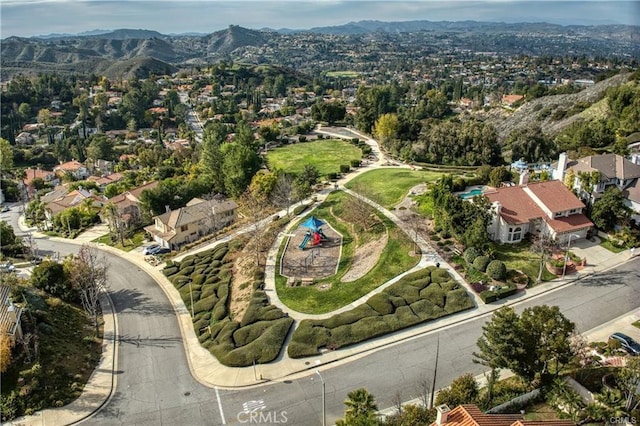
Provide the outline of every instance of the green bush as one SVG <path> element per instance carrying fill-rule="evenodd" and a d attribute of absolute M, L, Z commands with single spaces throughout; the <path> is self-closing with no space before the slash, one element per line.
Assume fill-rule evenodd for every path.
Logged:
<path fill-rule="evenodd" d="M 249 325 L 241 327 L 234 332 L 233 337 L 236 346 L 239 347 L 244 346 L 255 340 L 265 332 L 273 324 L 269 321 L 259 321 Z"/>
<path fill-rule="evenodd" d="M 288 346 L 287 349 L 288 356 L 293 359 L 296 359 L 311 356 L 318 355 L 318 348 L 314 345 L 302 343 L 297 341 L 291 341 Z"/>
<path fill-rule="evenodd" d="M 216 288 L 217 290 L 217 285 L 211 284 L 206 284 L 206 283 L 202 285 L 201 290 L 201 298 L 203 299 L 213 295 L 215 296 Z"/>
<path fill-rule="evenodd" d="M 368 304 L 381 315 L 391 314 L 395 311 L 395 307 L 390 300 L 388 295 L 384 293 L 378 293 L 371 297 L 367 300 L 367 304 Z"/>
<path fill-rule="evenodd" d="M 473 302 L 467 293 L 464 289 L 457 289 L 448 292 L 446 296 L 446 303 L 444 309 L 448 315 L 457 312 L 467 309 L 473 308 L 474 306 Z"/>
<path fill-rule="evenodd" d="M 206 278 L 206 276 L 202 274 L 194 274 L 192 277 L 193 283 L 198 285 L 202 285 L 204 282 Z"/>
<path fill-rule="evenodd" d="M 169 277 L 177 273 L 178 269 L 176 266 L 170 266 L 172 267 L 168 267 L 164 268 L 163 273 L 166 277 Z"/>
<path fill-rule="evenodd" d="M 441 307 L 427 299 L 422 299 L 410 305 L 412 309 L 419 318 L 423 321 L 439 318 L 445 314 L 445 311 Z"/>
<path fill-rule="evenodd" d="M 350 166 L 348 165 L 343 164 L 339 166 L 340 173 L 348 173 L 350 170 Z"/>
<path fill-rule="evenodd" d="M 295 216 L 299 215 L 305 211 L 308 207 L 308 205 L 304 204 L 300 204 L 302 205 L 297 206 L 293 209 L 293 213 Z"/>
<path fill-rule="evenodd" d="M 514 285 L 509 285 L 507 286 L 503 286 L 493 291 L 489 290 L 486 290 L 480 293 L 481 299 L 486 303 L 490 303 L 499 299 L 507 297 L 516 293 L 518 288 Z"/>
<path fill-rule="evenodd" d="M 225 303 L 222 303 L 218 302 L 215 306 L 213 312 L 213 318 L 216 320 L 221 320 L 227 317 L 227 311 Z"/>
<path fill-rule="evenodd" d="M 353 309 L 333 316 L 325 320 L 322 320 L 321 324 L 331 329 L 344 325 L 354 323 L 363 318 L 367 316 L 375 316 L 379 315 L 372 307 L 365 303 L 365 304 L 360 305 Z"/>
<path fill-rule="evenodd" d="M 433 268 L 431 268 L 427 267 L 419 270 L 408 275 L 404 276 L 402 280 L 405 280 L 410 282 L 415 281 L 426 279 L 430 280 L 431 278 L 431 274 L 433 270 Z"/>
<path fill-rule="evenodd" d="M 420 291 L 420 298 L 430 301 L 439 307 L 444 308 L 445 304 L 446 291 L 440 287 L 441 286 L 437 284 L 433 283 L 431 285 L 424 289 Z"/>
<path fill-rule="evenodd" d="M 184 266 L 180 269 L 179 273 L 182 275 L 188 276 L 192 274 L 195 269 L 195 267 L 193 266 L 188 266 L 184 267 Z"/>
<path fill-rule="evenodd" d="M 505 279 L 507 270 L 505 265 L 502 261 L 498 260 L 492 260 L 488 265 L 486 269 L 486 273 L 490 278 L 501 281 Z"/>
<path fill-rule="evenodd" d="M 196 313 L 208 311 L 212 310 L 218 300 L 215 295 L 212 295 L 201 299 L 194 303 L 193 311 Z"/>
<path fill-rule="evenodd" d="M 448 281 L 452 279 L 452 278 L 448 271 L 444 269 L 436 268 L 438 269 L 433 270 L 431 274 L 431 282 L 434 283 L 443 283 Z"/>
<path fill-rule="evenodd" d="M 327 174 L 327 179 L 331 181 L 333 181 L 337 180 L 338 176 L 338 174 L 334 172 L 331 172 Z"/>
<path fill-rule="evenodd" d="M 490 263 L 490 259 L 488 256 L 482 255 L 477 257 L 476 258 L 473 262 L 473 267 L 478 270 L 482 272 L 485 272 L 489 263 Z"/>
<path fill-rule="evenodd" d="M 353 158 L 350 162 L 350 166 L 353 168 L 361 167 L 360 166 L 360 160 L 354 159 Z"/>
<path fill-rule="evenodd" d="M 401 328 L 405 328 L 419 323 L 421 320 L 414 312 L 410 306 L 401 306 L 396 309 L 394 316 L 395 315 L 402 326 Z"/>
<path fill-rule="evenodd" d="M 465 260 L 468 264 L 473 264 L 474 260 L 480 255 L 480 252 L 474 247 L 469 247 L 464 251 L 463 256 Z"/>
<path fill-rule="evenodd" d="M 403 298 L 402 297 L 389 295 L 390 296 L 388 296 L 391 303 L 393 304 L 394 308 L 397 308 L 401 306 L 406 306 L 407 304 L 406 300 Z"/>
<path fill-rule="evenodd" d="M 273 361 L 281 351 L 283 343 L 293 322 L 292 318 L 283 318 L 279 320 L 270 322 L 270 326 L 256 339 L 244 346 L 227 351 L 225 346 L 220 347 L 211 347 L 214 353 L 223 364 L 232 367 L 239 367 L 250 366 L 253 362 L 260 363 L 267 363 Z"/>
<path fill-rule="evenodd" d="M 398 297 L 402 297 L 408 304 L 410 304 L 420 299 L 420 291 L 415 287 L 406 284 L 402 282 L 397 282 L 383 291 L 390 295 Z"/>
<path fill-rule="evenodd" d="M 442 289 L 446 292 L 459 288 L 459 284 L 455 281 L 453 280 L 452 280 L 442 283 L 439 284 Z"/>

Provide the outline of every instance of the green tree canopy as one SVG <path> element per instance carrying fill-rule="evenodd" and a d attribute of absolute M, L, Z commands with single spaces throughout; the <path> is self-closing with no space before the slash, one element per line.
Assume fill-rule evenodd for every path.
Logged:
<path fill-rule="evenodd" d="M 601 197 L 594 202 L 591 212 L 591 218 L 595 225 L 599 228 L 606 231 L 613 230 L 616 225 L 625 225 L 628 221 L 631 214 L 631 210 L 626 204 L 626 197 L 620 189 L 614 186 L 607 189 Z"/>

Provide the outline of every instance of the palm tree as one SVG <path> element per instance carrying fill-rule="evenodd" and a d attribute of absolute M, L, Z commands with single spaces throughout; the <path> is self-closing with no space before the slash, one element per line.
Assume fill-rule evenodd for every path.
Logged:
<path fill-rule="evenodd" d="M 354 425 L 361 425 L 363 426 L 374 425 L 378 424 L 375 414 L 378 408 L 375 402 L 375 397 L 363 388 L 361 388 L 348 393 L 348 398 L 343 402 L 346 406 L 345 417 L 344 421 L 341 420 L 337 422 L 337 425 L 349 426 Z"/>

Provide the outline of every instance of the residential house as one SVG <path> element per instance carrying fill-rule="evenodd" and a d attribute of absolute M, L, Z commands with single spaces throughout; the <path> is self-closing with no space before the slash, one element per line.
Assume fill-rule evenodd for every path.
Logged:
<path fill-rule="evenodd" d="M 41 199 L 45 204 L 45 215 L 48 221 L 52 221 L 53 217 L 65 210 L 72 207 L 78 207 L 82 205 L 84 200 L 91 199 L 91 206 L 96 208 L 101 209 L 106 202 L 106 198 L 103 196 L 95 195 L 88 191 L 82 188 L 79 188 L 55 199 L 48 201 L 51 198 L 46 196 Z"/>
<path fill-rule="evenodd" d="M 593 223 L 583 214 L 584 204 L 560 181 L 551 181 L 528 183 L 528 174 L 524 172 L 519 185 L 486 190 L 483 194 L 488 198 L 492 205 L 493 218 L 488 230 L 491 239 L 503 243 L 516 243 L 522 241 L 527 233 L 547 235 L 551 238 L 561 243 L 567 242 L 571 239 L 585 238 L 589 230 L 593 227 Z"/>
<path fill-rule="evenodd" d="M 507 107 L 511 107 L 517 102 L 525 98 L 524 97 L 523 95 L 508 94 L 510 95 L 503 95 L 502 98 L 502 105 Z"/>
<path fill-rule="evenodd" d="M 60 182 L 57 176 L 52 171 L 48 171 L 37 168 L 28 168 L 24 170 L 24 177 L 22 180 L 22 185 L 21 189 L 25 189 L 30 200 L 36 194 L 37 190 L 34 186 L 34 180 L 41 179 L 47 184 L 54 186 L 58 185 Z"/>
<path fill-rule="evenodd" d="M 90 174 L 87 168 L 81 163 L 75 160 L 73 160 L 54 167 L 53 171 L 60 177 L 67 173 L 71 173 L 75 179 L 79 180 L 83 180 L 87 178 Z"/>
<path fill-rule="evenodd" d="M 212 232 L 221 229 L 235 221 L 236 217 L 237 204 L 231 200 L 216 198 L 212 200 L 204 200 L 194 197 L 185 207 L 175 210 L 154 217 L 154 224 L 144 228 L 150 233 L 155 241 L 164 247 L 175 249 L 184 244 L 195 241 Z"/>
<path fill-rule="evenodd" d="M 125 178 L 121 173 L 113 173 L 108 175 L 100 176 L 91 176 L 86 180 L 95 182 L 101 189 L 105 188 L 109 184 L 117 182 Z"/>
<path fill-rule="evenodd" d="M 567 163 L 566 171 L 571 170 L 575 176 L 573 187 L 581 198 L 591 203 L 600 198 L 607 189 L 614 186 L 623 191 L 627 199 L 627 204 L 636 213 L 632 218 L 639 222 L 640 218 L 640 165 L 633 162 L 625 157 L 615 154 L 604 154 L 585 157 L 573 162 Z M 584 183 L 580 176 L 581 173 L 592 173 L 599 172 L 600 177 L 596 183 L 590 188 L 583 188 Z"/>
<path fill-rule="evenodd" d="M 21 320 L 22 308 L 19 307 L 13 304 L 10 298 L 10 286 L 0 286 L 0 332 L 5 333 L 13 343 L 21 339 L 23 335 L 21 325 Z"/>
<path fill-rule="evenodd" d="M 36 142 L 36 137 L 32 134 L 28 132 L 24 131 L 16 135 L 15 140 L 16 144 L 21 145 L 34 145 Z"/>
<path fill-rule="evenodd" d="M 575 423 L 569 420 L 542 420 L 536 421 L 528 420 L 524 420 L 522 414 L 489 414 L 482 412 L 475 404 L 466 404 L 458 406 L 451 410 L 447 405 L 441 405 L 437 407 L 436 421 L 429 426 L 575 426 Z"/>
<path fill-rule="evenodd" d="M 144 190 L 151 190 L 158 186 L 158 181 L 153 181 L 110 198 L 107 203 L 111 203 L 116 206 L 121 222 L 127 228 L 134 228 L 142 223 L 142 213 L 140 196 Z M 111 218 L 103 213 L 103 221 L 109 223 Z"/>

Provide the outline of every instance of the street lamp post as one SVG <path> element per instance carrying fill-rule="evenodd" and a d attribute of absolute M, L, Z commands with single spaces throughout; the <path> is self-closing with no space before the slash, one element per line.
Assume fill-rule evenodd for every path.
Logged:
<path fill-rule="evenodd" d="M 567 261 L 568 261 L 570 245 L 573 237 L 580 238 L 580 236 L 575 234 L 570 234 L 569 238 L 566 251 L 565 256 L 563 267 L 562 279 L 564 279 L 565 278 Z"/>
<path fill-rule="evenodd" d="M 325 390 L 325 382 L 319 370 L 316 370 L 316 373 L 319 377 L 321 381 L 322 387 L 322 426 L 326 426 L 326 411 Z"/>

